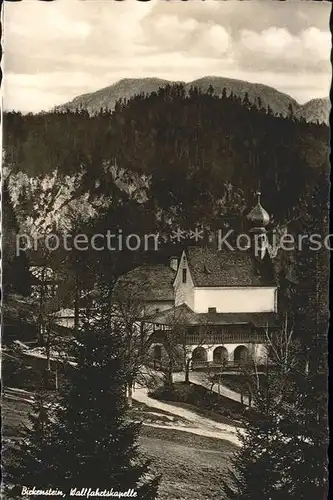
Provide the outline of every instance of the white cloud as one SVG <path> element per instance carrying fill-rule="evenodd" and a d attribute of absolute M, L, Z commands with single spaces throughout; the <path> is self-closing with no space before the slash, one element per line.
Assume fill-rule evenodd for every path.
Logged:
<path fill-rule="evenodd" d="M 297 36 L 293 35 L 287 30 L 283 28 L 270 27 L 258 33 L 254 31 L 246 30 L 241 31 L 238 50 L 242 58 L 246 56 L 251 64 L 251 60 L 250 56 L 252 53 L 256 60 L 259 56 L 265 65 L 265 59 L 273 62 L 276 69 L 284 64 L 291 62 L 301 68 L 305 68 L 309 66 L 317 67 L 322 63 L 327 66 L 329 62 L 330 40 L 330 36 L 329 32 L 323 32 L 315 27 L 311 27 L 300 32 Z"/>
<path fill-rule="evenodd" d="M 302 47 L 304 52 L 308 54 L 308 57 L 315 57 L 322 61 L 328 61 L 330 57 L 331 43 L 331 33 L 328 31 L 322 31 L 313 26 L 305 30 L 301 33 L 300 40 L 300 44 Z"/>
<path fill-rule="evenodd" d="M 227 53 L 231 48 L 232 42 L 228 33 L 224 27 L 219 25 L 204 25 L 201 30 L 201 32 L 196 41 L 195 46 L 191 49 L 196 53 L 200 53 L 203 55 L 209 55 L 209 57 L 222 55 Z"/>
<path fill-rule="evenodd" d="M 32 34 L 37 39 L 42 39 L 53 40 L 58 39 L 63 40 L 67 38 L 82 39 L 86 38 L 91 33 L 91 27 L 89 23 L 85 21 L 81 21 L 74 18 L 67 17 L 66 4 L 60 1 L 60 9 L 51 8 L 46 4 L 40 6 L 38 2 L 30 1 L 26 4 L 24 3 L 13 9 L 6 6 L 5 11 L 5 33 L 6 37 L 26 37 L 31 38 Z"/>
<path fill-rule="evenodd" d="M 207 75 L 219 75 L 259 82 L 275 86 L 301 100 L 327 94 L 331 71 L 329 62 L 330 36 L 328 28 L 329 7 L 302 2 L 302 10 L 297 4 L 268 2 L 211 1 L 207 2 L 141 2 L 130 0 L 123 2 L 91 0 L 58 0 L 54 2 L 41 2 L 37 0 L 24 0 L 20 2 L 5 2 L 5 107 L 35 111 L 67 101 L 79 94 L 96 90 L 125 77 L 156 76 L 173 80 L 189 81 Z"/>
<path fill-rule="evenodd" d="M 248 30 L 243 30 L 241 33 L 240 43 L 249 51 L 262 53 L 271 58 L 279 57 L 284 54 L 286 50 L 293 44 L 294 38 L 286 29 L 271 27 L 259 33 Z"/>
<path fill-rule="evenodd" d="M 173 51 L 175 49 L 179 50 L 188 46 L 188 41 L 192 36 L 199 24 L 196 20 L 190 18 L 188 19 L 181 19 L 175 15 L 164 15 L 164 14 L 155 19 L 150 19 L 148 23 L 144 20 L 143 23 L 143 27 L 145 34 L 145 40 L 147 45 L 151 48 L 158 47 L 163 50 Z"/>

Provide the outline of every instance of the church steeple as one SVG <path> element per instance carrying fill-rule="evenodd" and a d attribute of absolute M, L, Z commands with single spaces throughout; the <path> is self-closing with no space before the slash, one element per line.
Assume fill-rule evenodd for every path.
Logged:
<path fill-rule="evenodd" d="M 254 229 L 255 228 L 264 228 L 268 225 L 270 221 L 270 217 L 267 211 L 262 207 L 261 202 L 261 194 L 262 193 L 258 192 L 256 193 L 257 197 L 257 203 L 247 216 L 247 218 L 251 223 Z"/>
<path fill-rule="evenodd" d="M 252 243 L 252 247 L 255 258 L 261 260 L 264 258 L 267 248 L 267 242 L 268 244 L 266 227 L 270 221 L 270 217 L 267 211 L 262 207 L 261 202 L 261 193 L 257 191 L 257 203 L 254 207 L 246 217 L 252 226 L 250 230 Z"/>

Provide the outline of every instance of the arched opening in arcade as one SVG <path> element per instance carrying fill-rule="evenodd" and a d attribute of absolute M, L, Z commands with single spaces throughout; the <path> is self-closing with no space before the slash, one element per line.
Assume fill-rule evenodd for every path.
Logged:
<path fill-rule="evenodd" d="M 192 361 L 195 363 L 206 362 L 207 360 L 207 353 L 205 348 L 201 347 L 198 347 L 194 349 L 192 355 Z"/>
<path fill-rule="evenodd" d="M 225 364 L 228 360 L 228 353 L 227 349 L 223 346 L 219 346 L 215 348 L 213 352 L 213 362 L 217 364 Z"/>
<path fill-rule="evenodd" d="M 234 362 L 237 363 L 242 363 L 246 362 L 249 358 L 249 349 L 245 346 L 241 345 L 237 347 L 236 348 L 234 352 Z"/>

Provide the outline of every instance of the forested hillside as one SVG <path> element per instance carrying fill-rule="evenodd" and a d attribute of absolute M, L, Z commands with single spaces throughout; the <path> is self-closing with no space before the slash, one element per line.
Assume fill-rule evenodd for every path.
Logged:
<path fill-rule="evenodd" d="M 265 205 L 277 220 L 288 219 L 301 209 L 307 185 L 316 185 L 320 176 L 326 176 L 328 164 L 328 129 L 325 125 L 311 124 L 294 120 L 291 113 L 289 118 L 276 117 L 271 112 L 251 104 L 246 93 L 243 100 L 225 91 L 218 97 L 211 86 L 205 93 L 193 87 L 187 94 L 183 84 L 163 87 L 149 95 L 140 94 L 128 100 L 118 101 L 113 112 L 102 112 L 92 117 L 84 110 L 73 112 L 55 112 L 37 115 L 5 114 L 4 163 L 12 178 L 10 185 L 16 185 L 16 191 L 21 189 L 16 174 L 42 179 L 57 172 L 57 176 L 73 178 L 73 188 L 70 193 L 71 200 L 82 196 L 91 203 L 104 199 L 108 203 L 120 196 L 137 206 L 143 205 L 155 213 L 161 213 L 179 223 L 210 220 L 221 214 L 241 214 L 253 201 L 255 191 L 260 187 Z M 25 181 L 25 187 L 19 195 L 28 196 L 30 182 Z"/>

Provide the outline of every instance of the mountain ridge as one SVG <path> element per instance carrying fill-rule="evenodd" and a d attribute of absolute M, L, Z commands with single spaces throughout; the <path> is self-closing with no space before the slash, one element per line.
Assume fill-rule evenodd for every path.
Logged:
<path fill-rule="evenodd" d="M 121 99 L 129 99 L 141 93 L 148 95 L 167 85 L 183 84 L 187 92 L 191 87 L 198 88 L 203 91 L 207 91 L 211 85 L 216 95 L 221 95 L 225 88 L 227 95 L 232 93 L 242 98 L 247 94 L 249 101 L 259 107 L 270 108 L 274 114 L 286 116 L 290 113 L 290 107 L 296 118 L 303 118 L 307 121 L 316 121 L 328 123 L 328 98 L 315 98 L 302 105 L 289 95 L 265 84 L 248 82 L 244 80 L 208 75 L 190 82 L 174 81 L 155 77 L 133 78 L 124 78 L 111 85 L 90 93 L 87 93 L 77 96 L 73 100 L 53 108 L 57 111 L 84 109 L 92 115 L 103 109 L 113 110 L 117 101 Z"/>
<path fill-rule="evenodd" d="M 266 110 L 269 105 L 275 113 L 287 114 L 290 103 L 295 111 L 301 106 L 292 97 L 264 84 L 254 83 L 236 79 L 214 76 L 205 76 L 190 82 L 174 81 L 154 77 L 134 78 L 125 78 L 118 81 L 111 85 L 90 93 L 86 93 L 75 97 L 74 99 L 55 108 L 57 110 L 64 110 L 68 109 L 73 110 L 80 108 L 86 109 L 90 114 L 94 114 L 102 108 L 114 109 L 115 104 L 120 98 L 127 99 L 141 93 L 149 94 L 167 85 L 179 84 L 183 84 L 187 91 L 193 86 L 205 91 L 212 85 L 216 94 L 220 95 L 225 87 L 228 96 L 231 92 L 243 98 L 247 92 L 250 101 L 258 105 L 259 98 L 262 105 Z"/>
<path fill-rule="evenodd" d="M 306 122 L 315 122 L 324 123 L 328 124 L 329 122 L 330 106 L 331 107 L 329 98 L 322 97 L 320 98 L 314 98 L 308 101 L 301 106 L 295 113 L 295 118 L 299 119 L 303 118 Z"/>

